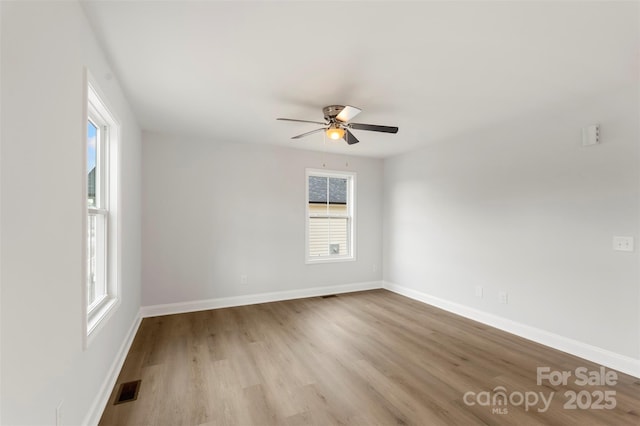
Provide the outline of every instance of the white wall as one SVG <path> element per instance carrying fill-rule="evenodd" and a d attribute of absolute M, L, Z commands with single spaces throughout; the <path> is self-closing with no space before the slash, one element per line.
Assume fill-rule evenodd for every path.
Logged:
<path fill-rule="evenodd" d="M 599 95 L 561 104 L 448 140 L 439 141 L 417 152 L 385 160 L 384 229 L 385 280 L 432 296 L 495 315 L 635 359 L 640 358 L 639 301 L 640 278 L 638 248 L 633 253 L 612 251 L 612 236 L 619 235 L 640 238 L 639 111 L 638 82 L 633 82 Z M 601 123 L 602 145 L 581 147 L 581 127 Z M 508 304 L 498 304 L 498 291 L 508 291 Z M 475 285 L 484 286 L 484 298 L 474 297 Z"/>
<path fill-rule="evenodd" d="M 1 127 L 1 280 L 2 284 L 1 313 L 1 424 L 6 425 L 55 425 L 55 407 L 63 400 L 62 424 L 78 425 L 84 421 L 138 313 L 140 300 L 140 131 L 115 79 L 106 78 L 109 68 L 96 42 L 79 5 L 75 2 L 1 2 Z M 86 283 L 81 273 L 84 230 L 81 225 L 86 197 L 82 192 L 82 182 L 86 175 L 83 153 L 85 147 L 86 123 L 83 119 L 83 69 L 88 66 L 122 126 L 122 199 L 121 203 L 122 249 L 122 304 L 85 352 L 82 348 L 82 286 Z"/>
<path fill-rule="evenodd" d="M 359 158 L 251 144 L 235 144 L 143 133 L 143 306 L 210 299 L 381 280 L 382 230 L 382 160 Z M 324 162 L 327 169 L 353 171 L 357 172 L 357 260 L 353 262 L 305 265 L 305 167 L 321 168 Z M 247 274 L 248 284 L 240 284 L 241 274 Z"/>

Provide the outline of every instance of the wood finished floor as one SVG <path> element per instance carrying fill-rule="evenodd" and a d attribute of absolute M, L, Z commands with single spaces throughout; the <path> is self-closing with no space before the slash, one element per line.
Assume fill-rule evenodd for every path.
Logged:
<path fill-rule="evenodd" d="M 142 379 L 137 401 L 114 405 L 115 389 L 101 420 L 100 425 L 390 425 L 394 424 L 437 425 L 640 425 L 640 380 L 620 373 L 617 386 L 576 386 L 571 377 L 567 386 L 536 386 L 536 367 L 548 366 L 553 370 L 598 369 L 597 365 L 384 290 L 376 290 L 323 298 L 312 298 L 143 319 L 117 383 Z M 462 399 L 466 392 L 491 391 L 501 385 L 508 392 L 555 392 L 548 412 L 537 412 L 542 403 L 526 411 L 522 406 L 507 405 L 508 414 L 493 414 L 490 406 L 467 406 Z M 617 407 L 612 410 L 564 410 L 565 391 L 578 391 L 614 390 Z"/>

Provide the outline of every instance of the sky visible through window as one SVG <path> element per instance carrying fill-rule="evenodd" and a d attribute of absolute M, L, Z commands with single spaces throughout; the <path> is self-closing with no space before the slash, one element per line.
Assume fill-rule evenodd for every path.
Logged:
<path fill-rule="evenodd" d="M 96 163 L 96 143 L 97 127 L 92 123 L 88 120 L 88 131 L 87 135 L 88 139 L 87 166 L 87 174 L 95 167 Z"/>

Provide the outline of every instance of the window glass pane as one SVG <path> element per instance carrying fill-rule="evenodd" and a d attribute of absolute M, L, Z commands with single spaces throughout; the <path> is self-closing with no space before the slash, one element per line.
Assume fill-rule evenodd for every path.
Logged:
<path fill-rule="evenodd" d="M 324 217 L 309 217 L 309 255 L 314 257 L 321 256 L 329 256 L 328 236 L 329 228 L 328 218 Z"/>
<path fill-rule="evenodd" d="M 330 204 L 347 204 L 347 178 L 329 178 L 329 187 L 328 191 L 329 201 Z"/>
<path fill-rule="evenodd" d="M 309 203 L 318 204 L 327 204 L 328 182 L 328 177 L 313 176 L 309 176 Z"/>
<path fill-rule="evenodd" d="M 87 270 L 88 275 L 87 278 L 87 305 L 91 305 L 96 298 L 96 280 L 97 276 L 96 251 L 96 215 L 88 215 L 88 233 L 87 256 L 88 261 Z"/>
<path fill-rule="evenodd" d="M 309 256 L 341 256 L 348 255 L 348 218 L 322 217 L 310 217 L 309 222 Z"/>
<path fill-rule="evenodd" d="M 347 245 L 348 225 L 348 218 L 329 218 L 329 234 L 328 238 L 329 250 L 329 255 L 348 255 Z"/>
<path fill-rule="evenodd" d="M 88 206 L 93 207 L 97 206 L 96 198 L 97 178 L 97 173 L 98 152 L 97 148 L 98 128 L 90 121 L 88 121 L 87 132 L 87 168 L 88 180 L 87 184 L 88 196 Z"/>
<path fill-rule="evenodd" d="M 329 204 L 327 208 L 327 212 L 332 215 L 341 215 L 339 216 L 347 215 L 348 211 L 347 206 L 346 204 Z"/>
<path fill-rule="evenodd" d="M 88 225 L 87 257 L 88 261 L 87 268 L 87 302 L 89 306 L 103 298 L 106 293 L 106 217 L 102 214 L 90 214 L 87 221 Z"/>
<path fill-rule="evenodd" d="M 309 176 L 309 203 L 347 204 L 347 178 L 331 178 L 316 176 Z"/>
<path fill-rule="evenodd" d="M 308 183 L 308 234 L 308 257 L 347 257 L 351 255 L 351 222 L 349 200 L 349 188 L 350 178 L 338 176 L 334 177 L 316 176 L 308 176 Z"/>

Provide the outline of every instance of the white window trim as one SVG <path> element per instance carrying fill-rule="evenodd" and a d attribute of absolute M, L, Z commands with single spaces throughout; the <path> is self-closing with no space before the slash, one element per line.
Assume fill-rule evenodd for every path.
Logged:
<path fill-rule="evenodd" d="M 84 78 L 85 101 L 82 134 L 83 157 L 82 172 L 82 205 L 83 217 L 82 224 L 83 228 L 82 237 L 83 258 L 82 267 L 82 315 L 83 349 L 87 348 L 95 336 L 117 309 L 120 304 L 120 277 L 121 233 L 119 224 L 120 188 L 120 128 L 119 121 L 107 106 L 105 102 L 105 97 L 98 88 L 89 71 L 85 69 Z M 89 213 L 108 213 L 105 220 L 107 237 L 106 248 L 108 261 L 106 275 L 106 296 L 87 307 L 87 222 Z M 87 123 L 89 118 L 97 115 L 102 123 L 94 124 L 106 125 L 108 129 L 105 136 L 107 141 L 103 146 L 99 155 L 103 155 L 106 163 L 109 194 L 100 193 L 100 197 L 107 197 L 108 209 L 87 207 L 87 180 L 86 176 L 87 152 L 86 146 L 87 130 Z"/>
<path fill-rule="evenodd" d="M 357 223 L 356 216 L 356 173 L 347 171 L 306 168 L 305 171 L 305 210 L 305 264 L 311 264 L 332 263 L 356 261 L 356 248 L 357 244 L 356 237 L 356 227 Z M 349 250 L 350 255 L 338 256 L 333 256 L 311 257 L 309 254 L 309 201 L 309 176 L 337 177 L 340 178 L 348 177 L 348 187 L 347 204 L 351 221 L 348 238 Z"/>
<path fill-rule="evenodd" d="M 88 113 L 88 120 L 98 129 L 97 134 L 97 164 L 101 166 L 96 169 L 99 173 L 96 177 L 96 207 L 88 207 L 88 215 L 101 217 L 103 222 L 103 244 L 98 249 L 97 257 L 105 257 L 109 260 L 109 218 L 110 214 L 109 207 L 109 191 L 107 190 L 110 186 L 109 177 L 110 173 L 109 169 L 110 124 L 98 107 L 102 103 L 97 99 L 91 99 L 95 97 L 94 89 L 90 88 L 89 92 Z M 109 266 L 101 262 L 98 266 L 104 269 L 100 275 L 105 279 L 100 283 L 104 290 L 104 294 L 97 297 L 87 308 L 87 314 L 89 318 L 89 324 L 91 324 L 92 320 L 109 300 L 110 289 L 108 285 L 110 273 Z"/>

